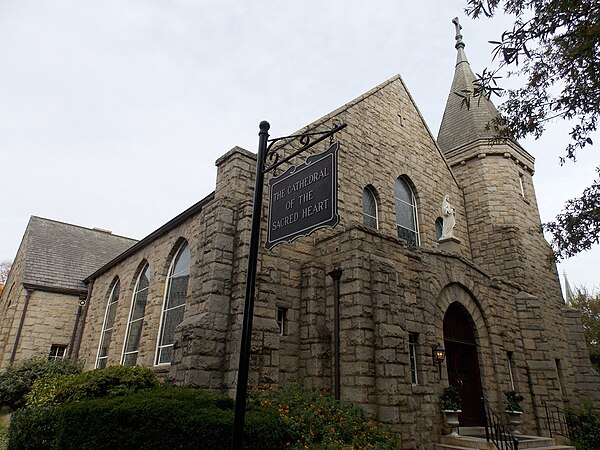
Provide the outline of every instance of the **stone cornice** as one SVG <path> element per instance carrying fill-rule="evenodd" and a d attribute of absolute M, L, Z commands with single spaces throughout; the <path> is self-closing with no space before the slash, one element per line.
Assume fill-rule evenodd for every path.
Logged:
<path fill-rule="evenodd" d="M 87 294 L 87 289 L 80 290 L 78 289 L 63 288 L 55 286 L 50 286 L 38 284 L 24 283 L 22 284 L 25 289 L 34 291 L 35 290 L 54 293 L 76 296 L 80 297 L 81 296 Z"/>
<path fill-rule="evenodd" d="M 507 140 L 501 143 L 494 142 L 486 139 L 482 139 L 454 149 L 446 153 L 446 157 L 452 168 L 464 164 L 469 161 L 492 156 L 499 156 L 512 159 L 516 163 L 523 169 L 527 171 L 533 175 L 535 159 L 519 145 L 513 141 Z"/>

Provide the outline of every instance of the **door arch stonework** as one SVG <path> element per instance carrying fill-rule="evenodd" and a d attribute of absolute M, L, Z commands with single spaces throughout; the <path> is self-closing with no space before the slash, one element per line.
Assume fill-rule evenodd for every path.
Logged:
<path fill-rule="evenodd" d="M 485 414 L 482 401 L 483 393 L 480 372 L 477 346 L 471 318 L 465 308 L 459 302 L 454 302 L 448 308 L 444 317 L 444 344 L 446 351 L 446 365 L 449 384 L 458 390 L 462 405 L 459 417 L 462 426 L 483 426 L 485 422 Z"/>
<path fill-rule="evenodd" d="M 485 309 L 470 291 L 463 284 L 452 283 L 447 285 L 441 290 L 436 303 L 436 338 L 439 343 L 445 342 L 444 329 L 444 318 L 451 305 L 460 305 L 466 318 L 470 325 L 476 350 L 475 356 L 478 367 L 481 386 L 483 394 L 495 392 L 497 384 L 496 375 L 494 368 L 496 363 L 489 331 L 489 327 L 485 315 Z M 444 363 L 445 369 L 442 374 L 442 384 L 449 384 L 448 373 L 448 360 Z"/>

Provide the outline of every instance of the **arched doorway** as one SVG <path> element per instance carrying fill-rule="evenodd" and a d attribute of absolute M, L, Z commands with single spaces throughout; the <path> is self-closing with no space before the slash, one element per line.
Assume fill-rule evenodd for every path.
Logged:
<path fill-rule="evenodd" d="M 462 412 L 459 416 L 461 426 L 482 426 L 486 423 L 482 400 L 482 389 L 476 343 L 472 320 L 468 311 L 460 303 L 456 302 L 449 306 L 444 317 L 443 326 L 449 384 L 457 388 L 461 399 Z"/>

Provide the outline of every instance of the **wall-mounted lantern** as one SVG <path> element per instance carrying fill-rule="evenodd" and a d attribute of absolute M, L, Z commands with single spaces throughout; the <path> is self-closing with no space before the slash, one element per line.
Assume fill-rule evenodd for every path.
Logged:
<path fill-rule="evenodd" d="M 445 350 L 438 342 L 436 345 L 432 347 L 432 356 L 434 364 L 437 364 L 438 366 L 439 371 L 440 375 L 440 380 L 441 378 L 441 366 L 445 359 Z"/>

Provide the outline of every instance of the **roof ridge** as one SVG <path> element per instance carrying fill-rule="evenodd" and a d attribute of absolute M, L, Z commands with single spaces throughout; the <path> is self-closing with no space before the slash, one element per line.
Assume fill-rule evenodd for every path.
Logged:
<path fill-rule="evenodd" d="M 51 222 L 76 228 L 82 229 L 93 232 L 98 233 L 102 233 L 106 235 L 129 240 L 137 242 L 139 240 L 132 238 L 128 237 L 103 230 L 99 229 L 91 228 L 80 225 L 70 223 L 53 219 L 51 219 L 35 215 L 31 215 L 29 219 L 37 219 L 48 222 Z"/>
<path fill-rule="evenodd" d="M 400 81 L 404 86 L 400 74 L 396 74 L 355 98 L 320 117 L 308 124 L 298 129 L 291 134 L 301 134 L 317 128 L 329 120 L 339 115 L 349 109 L 359 104 L 394 82 Z"/>

